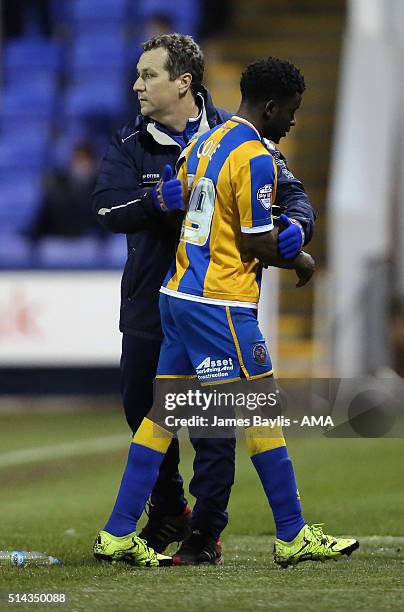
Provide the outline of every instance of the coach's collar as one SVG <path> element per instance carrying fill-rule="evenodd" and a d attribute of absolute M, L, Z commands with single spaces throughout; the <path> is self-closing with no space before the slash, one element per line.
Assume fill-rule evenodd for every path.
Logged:
<path fill-rule="evenodd" d="M 196 120 L 200 120 L 199 126 L 197 132 L 193 135 L 192 140 L 195 140 L 210 130 L 210 126 L 208 122 L 206 110 L 204 97 L 201 93 L 197 93 L 196 98 L 196 102 L 200 108 L 200 112 L 197 118 L 191 119 L 189 121 Z"/>
<path fill-rule="evenodd" d="M 178 146 L 181 150 L 181 145 L 177 142 L 165 132 L 161 131 L 155 124 L 154 122 L 149 122 L 146 128 L 147 132 L 152 136 L 155 141 L 159 144 L 167 146 Z"/>
<path fill-rule="evenodd" d="M 208 131 L 210 127 L 208 122 L 204 99 L 202 94 L 198 93 L 196 96 L 196 100 L 197 104 L 200 109 L 200 112 L 197 117 L 188 119 L 188 121 L 194 122 L 199 121 L 198 131 L 194 134 L 191 140 L 195 140 Z M 164 145 L 181 147 L 168 133 L 159 129 L 154 121 L 148 121 L 146 129 L 157 143 Z"/>

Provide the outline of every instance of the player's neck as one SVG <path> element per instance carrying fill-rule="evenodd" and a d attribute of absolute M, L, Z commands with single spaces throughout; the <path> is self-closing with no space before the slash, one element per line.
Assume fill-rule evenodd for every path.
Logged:
<path fill-rule="evenodd" d="M 189 118 L 197 117 L 200 111 L 193 96 L 189 91 L 184 98 L 180 99 L 173 110 L 168 110 L 164 113 L 156 120 L 170 130 L 177 132 L 183 132 L 185 129 Z"/>
<path fill-rule="evenodd" d="M 262 136 L 262 128 L 261 123 L 259 119 L 256 114 L 254 114 L 248 106 L 244 104 L 241 104 L 238 110 L 235 114 L 239 117 L 246 120 L 253 125 Z"/>

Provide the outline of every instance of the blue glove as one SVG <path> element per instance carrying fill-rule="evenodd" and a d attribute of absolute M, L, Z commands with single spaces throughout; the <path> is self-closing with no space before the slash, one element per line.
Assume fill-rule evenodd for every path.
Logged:
<path fill-rule="evenodd" d="M 279 232 L 278 239 L 278 249 L 281 256 L 285 259 L 292 259 L 296 257 L 301 250 L 305 238 L 303 229 L 301 225 L 298 221 L 291 219 L 284 214 L 281 214 L 279 218 L 285 227 Z"/>
<path fill-rule="evenodd" d="M 171 211 L 184 209 L 184 204 L 182 198 L 182 185 L 181 181 L 173 178 L 173 172 L 171 166 L 167 164 L 163 169 L 162 176 L 160 180 L 154 188 L 153 188 L 151 193 L 154 206 L 160 211 Z"/>

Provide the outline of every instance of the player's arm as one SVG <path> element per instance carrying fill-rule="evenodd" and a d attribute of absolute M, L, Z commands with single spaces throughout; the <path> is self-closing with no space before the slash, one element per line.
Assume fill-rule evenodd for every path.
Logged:
<path fill-rule="evenodd" d="M 234 178 L 234 185 L 239 213 L 242 239 L 240 247 L 243 256 L 247 259 L 258 258 L 264 265 L 296 270 L 299 280 L 297 287 L 307 283 L 314 272 L 314 260 L 307 253 L 300 253 L 289 260 L 279 254 L 279 237 L 282 233 L 282 227 L 274 226 L 271 211 L 276 192 L 276 165 L 271 155 L 262 154 L 253 157 L 238 167 L 233 166 Z"/>
<path fill-rule="evenodd" d="M 295 270 L 299 280 L 296 286 L 300 287 L 306 284 L 311 278 L 315 270 L 315 262 L 311 255 L 301 250 L 298 255 L 293 259 L 284 259 L 278 253 L 278 236 L 279 228 L 275 227 L 274 229 L 268 232 L 257 234 L 242 234 L 242 252 L 247 259 L 258 258 L 264 266 L 268 266 Z"/>

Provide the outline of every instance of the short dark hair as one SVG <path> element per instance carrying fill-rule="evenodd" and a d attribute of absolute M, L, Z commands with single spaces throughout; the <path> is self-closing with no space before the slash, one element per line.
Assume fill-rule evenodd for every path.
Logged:
<path fill-rule="evenodd" d="M 155 37 L 147 41 L 142 44 L 143 50 L 147 51 L 158 48 L 163 48 L 167 50 L 167 57 L 166 68 L 172 81 L 183 73 L 188 72 L 192 75 L 192 90 L 195 94 L 202 83 L 204 71 L 204 57 L 201 49 L 191 36 L 174 33 Z"/>
<path fill-rule="evenodd" d="M 252 102 L 266 101 L 272 99 L 282 99 L 292 97 L 297 93 L 302 94 L 305 90 L 305 80 L 299 69 L 288 61 L 272 57 L 268 57 L 249 64 L 241 76 L 240 87 L 243 101 Z"/>

